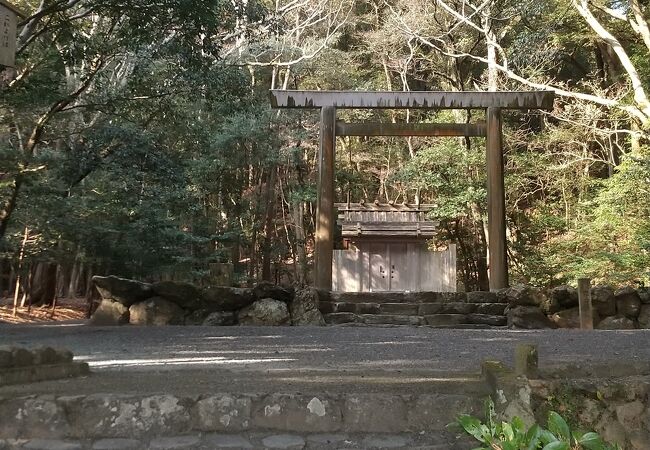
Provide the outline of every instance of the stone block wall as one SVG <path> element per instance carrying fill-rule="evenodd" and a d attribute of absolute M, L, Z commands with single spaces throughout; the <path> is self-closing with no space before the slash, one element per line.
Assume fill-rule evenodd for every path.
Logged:
<path fill-rule="evenodd" d="M 580 328 L 577 290 L 570 286 L 560 286 L 546 290 L 524 285 L 517 285 L 494 292 L 471 292 L 447 293 L 425 292 L 402 293 L 397 292 L 351 293 L 330 292 L 309 288 L 294 291 L 264 281 L 251 288 L 240 288 L 217 286 L 202 288 L 186 283 L 165 281 L 152 284 L 110 276 L 101 277 L 95 276 L 93 281 L 102 299 L 88 323 L 95 325 L 259 325 L 325 325 L 324 313 L 329 324 L 347 323 L 444 326 L 505 326 L 523 329 L 558 328 Z M 591 289 L 594 327 L 598 329 L 637 329 L 650 328 L 650 288 L 615 288 L 608 286 L 595 286 Z"/>
<path fill-rule="evenodd" d="M 461 413 L 479 413 L 480 399 L 471 395 L 455 394 L 422 394 L 406 395 L 381 393 L 363 394 L 327 394 L 309 395 L 282 393 L 256 394 L 234 393 L 215 393 L 197 396 L 154 395 L 142 396 L 110 394 L 98 394 L 82 396 L 54 396 L 44 395 L 0 400 L 0 437 L 9 438 L 89 439 L 118 438 L 149 439 L 155 437 L 214 432 L 234 433 L 250 431 L 266 431 L 312 433 L 357 432 L 382 433 L 429 432 L 445 430 L 448 423 Z"/>

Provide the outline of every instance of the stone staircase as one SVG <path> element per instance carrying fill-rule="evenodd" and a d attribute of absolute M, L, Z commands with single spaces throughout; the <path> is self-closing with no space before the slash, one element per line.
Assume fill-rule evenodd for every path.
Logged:
<path fill-rule="evenodd" d="M 507 304 L 505 297 L 502 293 L 478 291 L 476 292 L 332 292 L 326 301 L 321 301 L 319 306 L 328 324 L 397 325 L 426 326 L 438 328 L 501 328 L 507 325 L 505 311 Z"/>

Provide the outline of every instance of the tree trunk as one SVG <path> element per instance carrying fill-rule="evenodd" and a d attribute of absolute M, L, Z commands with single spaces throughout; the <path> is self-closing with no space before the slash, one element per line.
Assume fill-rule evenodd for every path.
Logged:
<path fill-rule="evenodd" d="M 17 275 L 13 303 L 13 314 L 15 317 L 17 313 L 18 299 L 19 294 L 22 268 L 25 249 L 29 234 L 29 230 L 28 227 L 25 227 L 24 234 L 19 255 Z"/>
<path fill-rule="evenodd" d="M 60 297 L 67 298 L 67 290 L 69 282 L 71 269 L 67 265 L 59 264 L 57 265 L 56 286 L 56 297 Z"/>
<path fill-rule="evenodd" d="M 76 257 L 72 267 L 67 292 L 67 298 L 74 298 L 77 296 L 79 279 L 80 271 L 80 263 Z"/>
<path fill-rule="evenodd" d="M 57 278 L 57 264 L 51 263 L 39 263 L 36 273 L 33 279 L 33 284 L 30 291 L 30 305 L 52 305 L 56 296 Z"/>
<path fill-rule="evenodd" d="M 88 319 L 92 315 L 94 308 L 94 302 L 98 295 L 97 291 L 94 287 L 92 281 L 93 273 L 92 266 L 88 266 L 86 273 L 85 282 L 85 295 L 84 295 L 86 303 L 86 316 Z"/>
<path fill-rule="evenodd" d="M 296 267 L 296 281 L 301 285 L 306 283 L 308 269 L 305 244 L 306 244 L 306 239 L 304 227 L 304 218 L 303 201 L 296 201 L 292 210 L 295 234 L 296 255 L 296 259 L 295 263 Z"/>
<path fill-rule="evenodd" d="M 262 279 L 266 281 L 272 281 L 271 264 L 272 255 L 271 254 L 272 247 L 275 212 L 275 192 L 276 168 L 271 168 L 268 172 L 268 177 L 266 185 L 266 210 L 264 228 L 264 235 L 261 247 L 262 253 Z"/>

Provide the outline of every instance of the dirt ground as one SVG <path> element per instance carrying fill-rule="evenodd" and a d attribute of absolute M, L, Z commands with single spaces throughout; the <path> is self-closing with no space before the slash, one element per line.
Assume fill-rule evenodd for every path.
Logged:
<path fill-rule="evenodd" d="M 58 299 L 56 307 L 54 309 L 50 306 L 36 306 L 29 309 L 26 307 L 17 309 L 16 315 L 13 314 L 13 298 L 2 298 L 0 301 L 0 322 L 17 324 L 24 323 L 31 323 L 52 322 L 76 320 L 83 320 L 86 316 L 86 303 L 83 298 L 67 299 Z"/>

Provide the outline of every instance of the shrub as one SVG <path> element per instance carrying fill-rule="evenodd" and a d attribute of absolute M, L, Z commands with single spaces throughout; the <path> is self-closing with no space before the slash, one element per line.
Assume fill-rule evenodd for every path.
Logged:
<path fill-rule="evenodd" d="M 528 428 L 519 417 L 515 417 L 509 422 L 497 422 L 492 400 L 488 398 L 485 405 L 485 412 L 486 422 L 484 423 L 478 418 L 467 415 L 462 415 L 458 418 L 458 422 L 465 431 L 484 445 L 473 450 L 612 450 L 620 450 L 620 446 L 607 444 L 596 432 L 579 433 L 571 430 L 566 421 L 558 413 L 551 411 L 549 414 L 546 428 L 536 424 Z"/>

